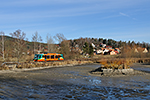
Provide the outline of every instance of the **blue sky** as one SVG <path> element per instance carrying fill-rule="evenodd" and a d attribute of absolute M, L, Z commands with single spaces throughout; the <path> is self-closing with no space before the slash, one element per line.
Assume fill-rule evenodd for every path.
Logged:
<path fill-rule="evenodd" d="M 113 39 L 117 41 L 121 40 L 124 41 L 128 41 L 145 42 L 150 43 L 150 0 L 0 0 L 0 31 L 3 31 L 7 36 L 10 33 L 14 32 L 19 29 L 26 33 L 26 37 L 30 40 L 32 39 L 32 36 L 36 31 L 42 36 L 43 42 L 46 42 L 46 37 L 48 33 L 53 36 L 57 33 L 62 33 L 68 39 L 76 39 L 81 37 L 100 38 Z"/>

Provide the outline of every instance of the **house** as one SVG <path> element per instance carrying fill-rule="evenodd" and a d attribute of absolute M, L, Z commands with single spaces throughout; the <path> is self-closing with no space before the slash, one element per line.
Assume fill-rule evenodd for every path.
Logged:
<path fill-rule="evenodd" d="M 145 48 L 143 48 L 143 53 L 148 53 L 148 50 Z"/>
<path fill-rule="evenodd" d="M 96 54 L 103 54 L 105 52 L 102 50 L 96 50 Z"/>
<path fill-rule="evenodd" d="M 93 51 L 96 52 L 96 49 L 94 47 Z"/>
<path fill-rule="evenodd" d="M 104 52 L 104 55 L 116 55 L 117 53 L 113 50 L 115 49 L 111 49 L 107 52 Z"/>
<path fill-rule="evenodd" d="M 113 51 L 117 54 L 119 54 L 119 52 L 115 50 Z"/>
<path fill-rule="evenodd" d="M 107 49 L 112 49 L 112 46 L 106 46 Z"/>
<path fill-rule="evenodd" d="M 117 54 L 114 50 L 110 50 L 109 53 L 111 55 L 116 55 Z"/>
<path fill-rule="evenodd" d="M 95 46 L 92 42 L 91 44 L 94 49 L 95 47 Z"/>
<path fill-rule="evenodd" d="M 115 48 L 115 52 L 116 50 L 119 54 L 120 53 L 120 49 L 119 48 Z"/>
<path fill-rule="evenodd" d="M 109 49 L 104 49 L 103 52 L 109 52 Z"/>
<path fill-rule="evenodd" d="M 106 44 L 100 43 L 100 45 L 98 46 L 105 48 L 106 46 Z"/>
<path fill-rule="evenodd" d="M 139 53 L 139 52 L 144 53 L 148 53 L 148 50 L 145 48 L 137 47 L 139 48 L 135 48 L 134 52 Z"/>

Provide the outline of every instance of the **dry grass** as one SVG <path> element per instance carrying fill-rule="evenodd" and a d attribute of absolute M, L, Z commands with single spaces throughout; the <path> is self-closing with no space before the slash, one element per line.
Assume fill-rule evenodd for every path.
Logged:
<path fill-rule="evenodd" d="M 34 61 L 20 63 L 15 67 L 19 69 L 28 68 L 42 67 L 53 66 L 65 66 L 69 64 L 70 65 L 74 65 L 85 64 L 94 63 L 91 61 L 85 61 L 71 60 L 65 60 L 67 61 L 62 61 L 48 62 L 32 62 Z M 1 70 L 9 70 L 10 68 L 10 67 L 3 65 L 5 66 L 1 66 L 0 69 Z"/>
<path fill-rule="evenodd" d="M 126 69 L 131 68 L 128 66 L 132 64 L 132 63 L 129 59 L 117 60 L 112 60 L 108 59 L 110 60 L 106 60 L 100 63 L 101 64 L 103 65 L 103 68 L 110 69 Z"/>

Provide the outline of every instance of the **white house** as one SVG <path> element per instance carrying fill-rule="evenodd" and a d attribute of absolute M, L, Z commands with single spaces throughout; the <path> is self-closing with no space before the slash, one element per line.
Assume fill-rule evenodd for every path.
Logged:
<path fill-rule="evenodd" d="M 95 47 L 95 45 L 93 43 L 91 44 L 94 49 Z"/>
<path fill-rule="evenodd" d="M 99 54 L 103 54 L 104 53 L 103 50 L 97 50 L 96 53 Z"/>

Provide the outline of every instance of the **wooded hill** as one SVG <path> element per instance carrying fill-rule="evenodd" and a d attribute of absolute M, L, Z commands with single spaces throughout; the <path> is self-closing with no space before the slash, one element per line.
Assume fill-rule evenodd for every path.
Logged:
<path fill-rule="evenodd" d="M 124 46 L 128 46 L 127 45 L 132 47 L 135 46 L 139 46 L 143 48 L 149 48 L 150 46 L 150 44 L 149 43 L 141 42 L 143 43 L 137 42 L 137 43 L 133 41 L 127 41 L 129 42 L 125 41 L 123 41 L 119 40 L 121 41 L 116 41 L 112 39 L 108 39 L 98 38 L 81 38 L 77 39 L 71 40 L 70 41 L 72 45 L 72 46 L 76 44 L 84 44 L 85 42 L 90 43 L 94 43 L 95 45 L 99 45 L 101 43 L 106 44 L 108 46 L 112 46 L 114 48 L 119 48 Z"/>
<path fill-rule="evenodd" d="M 8 36 L 4 36 L 5 52 L 6 50 L 7 52 L 12 50 L 13 49 L 13 45 L 12 45 L 15 40 L 15 38 Z M 31 42 L 27 40 L 24 40 L 24 41 L 26 44 L 24 48 L 25 50 L 29 50 L 33 51 L 34 47 L 33 49 L 34 45 L 34 42 Z M 37 42 L 38 46 L 39 44 L 43 44 L 42 45 L 45 49 L 47 45 L 45 44 L 47 43 L 41 43 Z M 2 36 L 0 36 L 0 40 L 2 39 Z M 1 42 L 2 41 L 0 41 L 0 42 Z"/>
<path fill-rule="evenodd" d="M 72 49 L 77 47 L 77 48 L 86 53 L 93 54 L 92 48 L 91 44 L 93 43 L 95 45 L 105 44 L 109 46 L 112 46 L 112 48 L 119 48 L 128 46 L 132 47 L 137 46 L 137 47 L 139 46 L 143 48 L 147 48 L 149 51 L 150 44 L 148 43 L 142 42 L 141 44 L 140 42 L 136 43 L 133 41 L 127 41 L 129 42 L 123 41 L 116 41 L 112 39 L 94 38 L 82 38 L 70 40 L 66 40 L 66 38 L 62 35 L 64 34 L 56 34 L 57 39 L 58 37 L 59 44 L 55 44 L 55 43 L 51 41 L 54 41 L 54 38 L 55 37 L 47 39 L 50 41 L 47 43 L 41 43 L 40 41 L 36 41 L 32 42 L 25 40 L 25 38 L 21 39 L 23 40 L 19 42 L 22 43 L 24 42 L 25 45 L 21 45 L 20 43 L 20 47 L 18 44 L 18 48 L 15 48 L 16 45 L 14 45 L 15 41 L 17 44 L 16 40 L 20 40 L 18 39 L 20 38 L 16 39 L 12 34 L 12 38 L 11 36 L 3 36 L 4 40 L 4 47 L 5 57 L 17 57 L 19 60 L 19 55 L 23 53 L 27 54 L 27 51 L 30 51 L 30 55 L 34 53 L 35 50 L 39 50 L 42 51 L 47 50 L 47 52 L 56 52 L 64 54 L 66 59 L 67 58 L 70 59 L 76 56 L 76 57 L 80 55 L 79 52 L 73 51 Z M 0 53 L 2 53 L 2 36 L 0 36 Z M 18 53 L 14 52 L 14 50 L 18 50 Z M 22 51 L 21 51 L 17 49 L 22 49 Z M 20 32 L 19 30 L 18 34 Z M 18 56 L 18 57 L 16 56 L 17 54 Z M 17 31 L 16 32 L 17 34 Z M 40 50 L 41 49 L 43 50 Z"/>
<path fill-rule="evenodd" d="M 85 43 L 85 42 L 90 44 L 93 43 L 96 45 L 99 45 L 101 43 L 111 46 L 114 48 L 119 48 L 125 46 L 131 46 L 131 47 L 136 45 L 137 46 L 144 47 L 142 48 L 147 48 L 149 51 L 150 45 L 150 44 L 144 42 L 140 43 L 141 42 L 136 43 L 133 41 L 127 41 L 129 42 L 123 41 L 116 41 L 112 39 L 108 39 L 98 38 L 100 39 L 94 38 L 78 38 L 80 39 L 66 40 L 69 42 L 69 46 L 72 47 L 76 47 L 78 45 L 79 48 L 82 49 L 83 49 L 83 47 Z M 12 51 L 13 47 L 12 43 L 16 40 L 12 37 L 8 36 L 4 36 L 5 52 L 10 53 L 8 52 Z M 26 44 L 24 48 L 26 50 L 28 50 L 33 51 L 34 47 L 34 42 L 32 42 L 24 40 L 26 43 Z M 44 49 L 48 49 L 47 47 L 47 43 L 43 43 L 37 42 L 38 47 L 41 43 L 42 48 Z M 0 37 L 0 41 L 2 39 L 1 35 Z M 38 49 L 40 48 L 35 48 Z"/>

